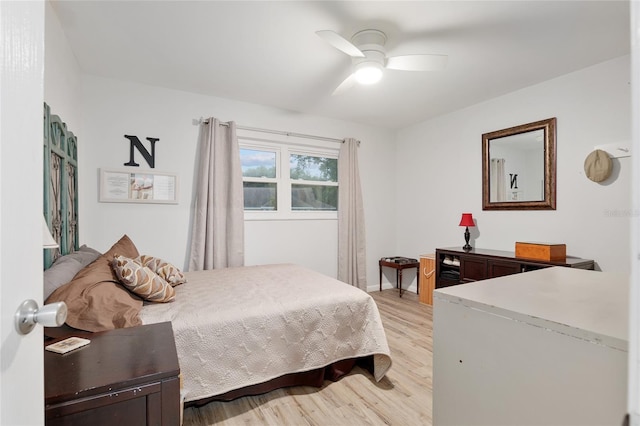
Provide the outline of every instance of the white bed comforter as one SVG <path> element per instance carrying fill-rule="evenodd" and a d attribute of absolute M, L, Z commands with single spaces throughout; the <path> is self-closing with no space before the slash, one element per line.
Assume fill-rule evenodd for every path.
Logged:
<path fill-rule="evenodd" d="M 326 366 L 336 361 L 349 358 L 374 355 L 374 376 L 379 381 L 391 366 L 390 352 L 376 304 L 366 292 L 301 266 L 284 264 L 221 269 L 186 273 L 188 283 L 176 287 L 176 300 L 170 303 L 144 305 L 140 316 L 144 324 L 168 321 L 172 322 L 183 381 L 186 402 L 221 394 L 228 391 L 267 381 L 285 374 L 306 371 Z"/>

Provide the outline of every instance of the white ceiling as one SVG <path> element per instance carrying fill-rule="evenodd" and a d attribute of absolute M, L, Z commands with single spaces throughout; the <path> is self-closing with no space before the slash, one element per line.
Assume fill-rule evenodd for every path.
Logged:
<path fill-rule="evenodd" d="M 629 1 L 354 1 L 350 2 L 308 1 L 52 1 L 81 69 L 85 73 L 278 107 L 292 111 L 319 115 L 393 129 L 400 128 L 598 63 L 630 53 Z M 315 31 L 325 29 L 333 30 L 348 39 L 356 32 L 368 28 L 380 29 L 388 35 L 386 47 L 388 56 L 421 53 L 449 54 L 447 70 L 434 72 L 387 71 L 379 85 L 355 87 L 338 97 L 330 95 L 350 72 L 351 59 L 316 36 Z"/>

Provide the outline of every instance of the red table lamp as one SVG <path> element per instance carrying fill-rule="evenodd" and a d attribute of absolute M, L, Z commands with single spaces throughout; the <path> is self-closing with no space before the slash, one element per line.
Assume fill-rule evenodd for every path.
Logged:
<path fill-rule="evenodd" d="M 469 251 L 473 247 L 469 245 L 470 233 L 468 227 L 473 227 L 475 226 L 473 218 L 471 213 L 463 213 L 461 219 L 459 226 L 465 226 L 466 228 L 464 235 L 466 244 L 463 246 L 463 250 Z"/>

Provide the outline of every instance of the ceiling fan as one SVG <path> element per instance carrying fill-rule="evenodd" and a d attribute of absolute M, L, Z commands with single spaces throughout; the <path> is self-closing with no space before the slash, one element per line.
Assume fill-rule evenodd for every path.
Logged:
<path fill-rule="evenodd" d="M 436 54 L 417 54 L 387 57 L 384 47 L 387 39 L 386 35 L 381 31 L 373 29 L 365 29 L 353 35 L 350 42 L 335 32 L 330 30 L 317 31 L 316 34 L 334 47 L 352 57 L 353 73 L 338 86 L 332 94 L 336 95 L 343 92 L 352 86 L 356 82 L 363 84 L 375 84 L 382 78 L 384 68 L 396 70 L 417 71 L 427 71 L 440 70 L 446 67 L 448 56 Z"/>

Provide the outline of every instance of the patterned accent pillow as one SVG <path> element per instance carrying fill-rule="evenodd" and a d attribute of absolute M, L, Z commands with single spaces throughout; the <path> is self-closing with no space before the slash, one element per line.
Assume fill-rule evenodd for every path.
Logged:
<path fill-rule="evenodd" d="M 111 265 L 119 280 L 125 287 L 137 295 L 150 302 L 169 302 L 175 300 L 175 291 L 171 285 L 149 268 L 141 264 L 138 260 L 125 257 L 116 254 L 113 259 Z"/>
<path fill-rule="evenodd" d="M 185 276 L 176 266 L 159 258 L 147 255 L 141 255 L 136 260 L 153 271 L 159 276 L 173 286 L 188 282 Z"/>

